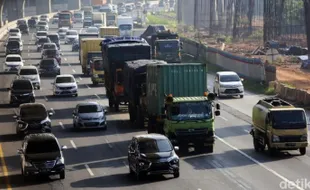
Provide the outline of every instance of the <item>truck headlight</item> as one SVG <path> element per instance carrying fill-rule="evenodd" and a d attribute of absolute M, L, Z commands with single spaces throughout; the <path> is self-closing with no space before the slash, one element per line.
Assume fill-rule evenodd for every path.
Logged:
<path fill-rule="evenodd" d="M 272 137 L 272 141 L 275 142 L 280 142 L 279 136 L 273 135 Z"/>
<path fill-rule="evenodd" d="M 302 135 L 300 140 L 303 141 L 307 141 L 308 134 L 307 136 L 307 134 L 303 134 L 305 135 Z"/>

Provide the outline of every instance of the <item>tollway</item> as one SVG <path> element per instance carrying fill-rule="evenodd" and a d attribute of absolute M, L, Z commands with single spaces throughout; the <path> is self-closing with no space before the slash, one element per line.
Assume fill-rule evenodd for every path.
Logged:
<path fill-rule="evenodd" d="M 15 135 L 15 122 L 12 116 L 16 110 L 5 105 L 8 100 L 8 94 L 6 90 L 12 79 L 4 75 L 0 75 L 0 98 L 1 102 L 0 115 L 1 128 L 0 133 L 0 189 L 45 189 L 114 189 L 118 190 L 133 189 L 141 190 L 162 189 L 180 190 L 231 189 L 235 190 L 264 189 L 280 189 L 279 184 L 283 181 L 294 182 L 299 179 L 310 179 L 310 162 L 309 153 L 304 156 L 299 156 L 299 152 L 282 153 L 271 159 L 267 154 L 256 153 L 253 148 L 252 139 L 249 133 L 250 125 L 246 118 L 251 114 L 246 111 L 251 109 L 246 102 L 258 97 L 247 93 L 244 100 L 232 99 L 220 100 L 224 104 L 221 116 L 216 118 L 215 123 L 217 137 L 214 154 L 200 154 L 190 153 L 181 156 L 180 167 L 180 178 L 170 179 L 170 176 L 154 177 L 139 181 L 129 177 L 129 171 L 127 161 L 127 148 L 129 140 L 135 135 L 147 133 L 145 130 L 137 129 L 129 125 L 127 110 L 123 108 L 120 113 L 108 112 L 108 131 L 87 131 L 73 132 L 72 127 L 72 111 L 77 103 L 85 101 L 97 101 L 104 105 L 108 106 L 104 86 L 93 86 L 90 79 L 82 75 L 77 52 L 71 52 L 71 46 L 62 42 L 61 47 L 63 55 L 62 59 L 61 74 L 73 74 L 79 82 L 79 97 L 52 97 L 52 78 L 42 78 L 42 89 L 35 92 L 37 101 L 45 104 L 48 109 L 52 110 L 55 114 L 52 119 L 53 132 L 59 139 L 61 144 L 69 147 L 64 152 L 66 164 L 66 177 L 63 181 L 55 177 L 24 181 L 21 173 L 19 159 L 16 150 L 21 147 L 21 142 Z M 40 59 L 40 53 L 36 52 L 36 46 L 34 46 L 34 39 L 32 33 L 28 36 L 24 36 L 24 50 L 22 56 L 26 60 L 25 65 L 36 64 Z M 52 31 L 56 31 L 56 25 L 51 25 Z M 293 189 L 303 189 L 300 184 Z M 4 59 L 2 55 L 0 63 L 3 64 Z M 74 28 L 80 30 L 80 25 Z M 232 104 L 233 108 L 228 106 Z"/>

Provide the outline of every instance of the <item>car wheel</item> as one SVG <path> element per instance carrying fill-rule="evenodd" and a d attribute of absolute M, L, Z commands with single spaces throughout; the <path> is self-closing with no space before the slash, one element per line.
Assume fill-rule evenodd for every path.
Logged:
<path fill-rule="evenodd" d="M 175 171 L 177 172 L 174 172 L 173 176 L 175 177 L 173 178 L 178 178 L 180 175 L 179 171 Z"/>
<path fill-rule="evenodd" d="M 240 98 L 243 98 L 244 96 L 245 95 L 240 95 Z"/>
<path fill-rule="evenodd" d="M 129 173 L 130 175 L 134 175 L 135 172 L 134 172 L 130 166 L 129 167 Z"/>
<path fill-rule="evenodd" d="M 74 97 L 78 97 L 78 94 L 75 94 Z"/>
<path fill-rule="evenodd" d="M 60 179 L 65 179 L 65 171 L 63 171 L 58 175 L 60 175 Z"/>
<path fill-rule="evenodd" d="M 305 155 L 306 153 L 306 148 L 304 147 L 299 149 L 301 155 Z"/>
<path fill-rule="evenodd" d="M 37 89 L 40 90 L 40 86 L 38 86 Z"/>

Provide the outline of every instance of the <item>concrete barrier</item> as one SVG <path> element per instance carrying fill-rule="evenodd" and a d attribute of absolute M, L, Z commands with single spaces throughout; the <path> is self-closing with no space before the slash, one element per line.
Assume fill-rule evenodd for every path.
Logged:
<path fill-rule="evenodd" d="M 296 103 L 301 104 L 303 104 L 305 98 L 307 93 L 307 91 L 299 89 L 296 89 L 297 93 L 296 91 Z"/>
<path fill-rule="evenodd" d="M 286 91 L 285 98 L 289 101 L 295 102 L 297 99 L 297 90 L 296 88 L 286 87 Z"/>

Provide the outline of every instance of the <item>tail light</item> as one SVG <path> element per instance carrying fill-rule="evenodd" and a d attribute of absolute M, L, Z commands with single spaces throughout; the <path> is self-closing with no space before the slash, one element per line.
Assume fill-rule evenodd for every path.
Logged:
<path fill-rule="evenodd" d="M 123 85 L 117 84 L 115 86 L 115 94 L 118 95 L 123 95 L 124 91 L 124 89 Z"/>

